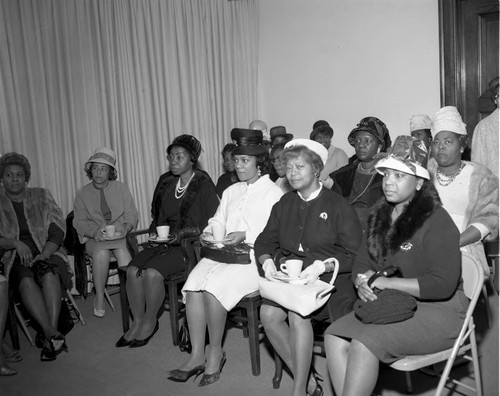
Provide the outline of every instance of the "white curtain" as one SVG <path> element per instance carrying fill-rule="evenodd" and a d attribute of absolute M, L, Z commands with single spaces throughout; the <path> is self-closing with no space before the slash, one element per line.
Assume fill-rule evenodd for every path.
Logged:
<path fill-rule="evenodd" d="M 175 136 L 186 133 L 196 136 L 202 143 L 201 165 L 215 181 L 222 171 L 220 152 L 224 144 L 230 141 L 229 131 L 234 127 L 246 127 L 257 115 L 257 82 L 258 8 L 255 0 L 0 0 L 0 153 L 15 151 L 27 156 L 32 166 L 32 185 L 49 188 L 66 214 L 72 210 L 75 192 L 88 181 L 82 167 L 96 147 L 107 146 L 117 153 L 119 179 L 128 185 L 136 201 L 140 215 L 140 228 L 149 225 L 152 194 L 159 176 L 168 169 L 164 151 Z"/>

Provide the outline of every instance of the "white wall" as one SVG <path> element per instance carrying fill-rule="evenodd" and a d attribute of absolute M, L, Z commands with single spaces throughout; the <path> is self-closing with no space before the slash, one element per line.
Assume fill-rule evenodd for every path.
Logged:
<path fill-rule="evenodd" d="M 260 20 L 259 84 L 261 117 L 269 126 L 284 125 L 297 137 L 308 137 L 314 120 L 323 119 L 329 121 L 335 132 L 333 144 L 344 149 L 349 155 L 355 152 L 347 142 L 347 136 L 361 118 L 371 115 L 378 117 L 388 125 L 392 140 L 400 134 L 409 134 L 408 119 L 411 114 L 426 113 L 431 116 L 440 106 L 439 61 L 438 0 L 259 0 Z"/>

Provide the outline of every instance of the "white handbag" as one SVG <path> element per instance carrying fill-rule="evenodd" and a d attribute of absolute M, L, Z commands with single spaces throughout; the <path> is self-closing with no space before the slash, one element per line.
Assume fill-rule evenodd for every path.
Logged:
<path fill-rule="evenodd" d="M 261 296 L 274 302 L 287 309 L 295 312 L 303 316 L 309 315 L 323 306 L 329 299 L 331 294 L 335 288 L 333 284 L 337 276 L 339 269 L 339 261 L 335 258 L 328 258 L 324 263 L 330 262 L 334 263 L 334 269 L 331 279 L 329 283 L 317 279 L 313 284 L 295 284 L 278 281 L 270 281 L 264 278 L 259 278 L 259 287 Z"/>

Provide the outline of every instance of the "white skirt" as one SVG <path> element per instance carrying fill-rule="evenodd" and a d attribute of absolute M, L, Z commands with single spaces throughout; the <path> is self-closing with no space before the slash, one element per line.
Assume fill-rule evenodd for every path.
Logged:
<path fill-rule="evenodd" d="M 231 264 L 221 263 L 205 258 L 203 258 L 195 267 L 190 274 L 182 290 L 184 303 L 186 299 L 186 292 L 190 291 L 193 292 L 205 291 L 213 295 L 222 305 L 228 311 L 232 310 L 244 296 L 258 290 L 258 280 L 259 276 L 254 259 L 250 264 Z"/>

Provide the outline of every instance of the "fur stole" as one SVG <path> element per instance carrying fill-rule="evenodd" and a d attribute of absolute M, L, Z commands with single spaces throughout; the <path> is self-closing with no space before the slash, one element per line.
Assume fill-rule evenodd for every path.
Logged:
<path fill-rule="evenodd" d="M 432 183 L 426 181 L 421 188 L 396 221 L 392 225 L 391 215 L 394 205 L 387 202 L 384 196 L 373 207 L 368 218 L 367 235 L 367 241 L 369 256 L 379 264 L 384 258 L 398 250 L 400 245 L 412 237 L 415 233 L 433 213 L 437 207 L 441 206 L 441 202 L 439 196 Z"/>
<path fill-rule="evenodd" d="M 64 231 L 66 231 L 65 221 L 61 210 L 54 200 L 49 190 L 41 188 L 27 188 L 25 197 L 23 200 L 24 212 L 31 235 L 35 244 L 40 252 L 42 251 L 48 238 L 48 230 L 51 223 L 53 223 Z M 19 239 L 19 227 L 17 217 L 11 200 L 7 197 L 2 189 L 0 189 L 0 236 L 10 239 Z M 5 253 L 2 258 L 2 262 L 6 265 L 6 274 L 10 273 L 10 269 L 15 257 L 15 250 L 10 250 Z M 63 259 L 67 260 L 64 251 L 60 250 L 55 254 L 59 254 Z"/>

